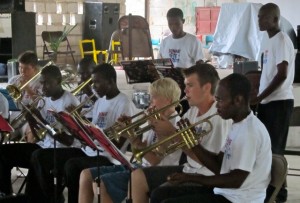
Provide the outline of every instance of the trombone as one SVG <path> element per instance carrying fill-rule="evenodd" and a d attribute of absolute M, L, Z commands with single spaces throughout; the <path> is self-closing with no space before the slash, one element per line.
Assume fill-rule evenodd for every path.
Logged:
<path fill-rule="evenodd" d="M 32 81 L 39 76 L 43 68 L 51 65 L 55 63 L 53 61 L 49 61 L 46 65 L 42 67 L 40 71 L 36 74 L 29 80 L 20 87 L 18 87 L 15 85 L 8 85 L 6 88 L 6 89 L 11 97 L 16 101 L 17 101 L 21 98 L 22 94 L 23 93 L 21 93 L 24 88 Z"/>
<path fill-rule="evenodd" d="M 182 119 L 176 124 L 180 127 L 179 128 L 174 134 L 141 150 L 133 149 L 133 153 L 135 158 L 140 164 L 144 155 L 149 152 L 152 151 L 158 154 L 163 157 L 164 157 L 172 153 L 181 148 L 186 147 L 189 149 L 199 144 L 199 139 L 208 134 L 213 130 L 213 126 L 210 120 L 209 119 L 217 115 L 219 113 L 215 113 L 191 125 L 188 119 Z M 203 130 L 197 133 L 195 128 L 198 124 L 199 125 L 204 123 L 207 123 L 209 127 L 208 130 Z"/>
<path fill-rule="evenodd" d="M 123 133 L 127 133 L 130 137 L 135 138 L 138 136 L 151 129 L 153 127 L 150 125 L 146 125 L 145 127 L 141 128 L 141 126 L 147 122 L 150 118 L 159 119 L 161 119 L 161 113 L 173 106 L 177 107 L 178 105 L 180 108 L 179 113 L 176 115 L 169 118 L 170 119 L 174 118 L 175 117 L 182 112 L 182 107 L 180 103 L 182 101 L 186 99 L 186 97 L 185 97 L 180 100 L 178 100 L 157 110 L 155 109 L 147 113 L 146 111 L 142 111 L 131 117 L 130 117 L 129 121 L 124 122 L 125 126 L 117 122 L 115 124 L 108 128 L 104 130 L 104 132 L 110 140 L 114 139 L 118 141 L 120 137 Z M 131 123 L 129 122 L 133 119 L 139 117 L 139 116 L 143 116 L 141 118 Z"/>
<path fill-rule="evenodd" d="M 90 124 L 90 121 L 81 117 L 84 116 L 77 112 L 89 101 L 95 96 L 94 94 L 90 96 L 84 101 L 74 108 L 70 113 L 72 115 L 78 119 L 78 120 L 84 124 Z M 36 130 L 36 133 L 40 141 L 42 139 L 46 136 L 46 132 L 50 129 L 46 128 L 43 128 Z M 48 127 L 54 128 L 54 126 L 58 124 L 58 122 L 54 122 Z"/>
<path fill-rule="evenodd" d="M 70 92 L 74 95 L 77 95 L 86 85 L 92 81 L 92 78 L 89 78 L 89 79 L 79 85 L 73 90 Z M 93 85 L 92 83 L 91 85 Z"/>
<path fill-rule="evenodd" d="M 23 126 L 26 122 L 25 116 L 28 111 L 25 109 L 23 109 L 18 116 L 13 119 L 10 124 L 11 124 L 11 126 L 15 129 L 17 129 Z M 40 96 L 36 97 L 35 99 L 30 105 L 29 109 L 35 108 L 35 106 L 37 106 L 40 101 L 43 101 L 43 104 L 37 108 L 39 109 L 37 110 L 41 110 L 44 107 L 45 103 L 44 99 Z M 22 104 L 23 106 L 25 105 L 23 104 Z"/>
<path fill-rule="evenodd" d="M 41 140 L 45 138 L 47 131 L 49 131 L 49 129 L 52 129 L 59 123 L 57 122 L 55 122 L 50 125 L 42 125 L 42 128 L 36 129 L 35 129 L 38 141 L 39 140 Z M 95 95 L 96 94 L 92 94 L 92 95 L 87 98 L 89 99 L 87 99 L 76 107 L 70 113 L 77 117 L 81 122 L 86 123 L 90 121 L 84 119 L 80 116 L 83 116 L 79 114 L 78 111 L 80 109 L 86 104 L 86 102 L 90 101 Z M 91 80 L 91 77 L 90 79 L 81 84 L 76 88 L 72 92 L 73 95 L 75 95 L 83 89 Z M 40 119 L 38 120 L 34 117 L 36 120 L 41 122 Z M 50 131 L 54 132 L 52 130 Z"/>

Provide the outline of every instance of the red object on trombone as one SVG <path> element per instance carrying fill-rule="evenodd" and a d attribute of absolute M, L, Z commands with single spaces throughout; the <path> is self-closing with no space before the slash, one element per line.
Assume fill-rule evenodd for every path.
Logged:
<path fill-rule="evenodd" d="M 1 114 L 0 116 L 0 132 L 10 132 L 14 131 L 13 127 L 6 121 L 8 120 L 5 120 L 2 116 Z"/>

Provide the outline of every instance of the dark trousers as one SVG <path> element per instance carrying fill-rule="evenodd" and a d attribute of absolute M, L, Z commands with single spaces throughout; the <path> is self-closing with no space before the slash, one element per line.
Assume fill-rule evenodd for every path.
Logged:
<path fill-rule="evenodd" d="M 66 162 L 70 159 L 74 157 L 86 157 L 85 153 L 79 148 L 57 148 L 55 149 L 51 148 L 46 149 L 40 149 L 35 151 L 32 155 L 31 161 L 34 173 L 38 181 L 40 187 L 40 191 L 41 195 L 36 192 L 37 191 L 32 191 L 28 192 L 29 202 L 35 203 L 39 203 L 41 202 L 45 203 L 49 202 L 63 202 L 63 197 L 62 193 L 64 188 L 64 183 L 63 179 L 64 175 L 64 166 Z M 27 184 L 32 184 L 33 180 L 29 176 Z M 54 175 L 56 178 L 56 186 L 54 183 Z M 54 153 L 57 155 L 54 158 Z M 53 164 L 55 159 L 55 165 Z"/>
<path fill-rule="evenodd" d="M 66 162 L 64 169 L 65 173 L 65 184 L 67 188 L 68 186 L 68 203 L 78 203 L 79 185 L 80 174 L 83 169 L 100 166 L 105 166 L 112 165 L 112 164 L 106 157 L 100 156 L 98 157 L 84 157 L 72 158 Z"/>
<path fill-rule="evenodd" d="M 11 194 L 12 192 L 11 181 L 11 169 L 14 167 L 18 167 L 27 168 L 29 169 L 27 177 L 33 176 L 32 175 L 32 168 L 30 163 L 30 159 L 33 152 L 40 148 L 40 146 L 36 144 L 26 143 L 17 143 L 15 144 L 8 144 L 0 145 L 0 191 L 4 192 L 6 194 Z M 32 185 L 30 186 L 26 186 L 26 192 L 29 188 L 29 190 L 35 190 L 39 187 L 36 185 Z M 32 178 L 33 182 L 36 182 L 34 175 Z"/>
<path fill-rule="evenodd" d="M 294 100 L 279 100 L 281 101 L 276 101 L 270 102 L 266 104 L 260 104 L 258 108 L 258 117 L 266 127 L 269 133 L 271 139 L 272 149 L 272 153 L 277 154 L 283 155 L 286 145 L 287 138 L 289 127 L 290 118 L 292 113 L 294 104 Z"/>
<path fill-rule="evenodd" d="M 285 150 L 288 133 L 290 120 L 293 109 L 294 104 L 294 100 L 281 100 L 277 101 L 273 101 L 266 104 L 259 104 L 258 109 L 258 117 L 266 127 L 269 133 L 271 141 L 272 147 L 272 153 L 277 154 L 284 155 L 284 150 Z M 278 194 L 277 198 L 284 201 L 287 199 L 287 190 L 285 189 L 286 185 L 286 182 L 282 187 Z"/>
<path fill-rule="evenodd" d="M 224 197 L 223 196 L 214 194 L 213 190 L 212 188 L 208 188 L 201 186 L 194 186 L 190 185 L 190 186 L 186 185 L 182 186 L 178 185 L 179 186 L 161 186 L 154 190 L 151 194 L 151 203 L 194 203 L 198 202 L 205 203 L 229 203 L 231 202 Z"/>

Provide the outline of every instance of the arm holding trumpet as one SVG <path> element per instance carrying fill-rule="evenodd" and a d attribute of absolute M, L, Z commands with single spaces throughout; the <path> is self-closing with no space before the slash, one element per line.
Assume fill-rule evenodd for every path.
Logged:
<path fill-rule="evenodd" d="M 216 91 L 216 96 L 218 113 L 222 118 L 227 120 L 232 119 L 233 123 L 232 127 L 228 134 L 225 144 L 219 153 L 213 153 L 201 146 L 195 146 L 192 150 L 205 166 L 215 173 L 215 175 L 174 173 L 168 176 L 168 182 L 172 184 L 179 184 L 184 182 L 188 182 L 200 184 L 197 195 L 190 190 L 185 189 L 185 196 L 177 195 L 171 192 L 172 196 L 167 197 L 161 194 L 171 191 L 170 187 L 156 190 L 151 198 L 159 202 L 171 198 L 176 198 L 176 202 L 184 202 L 196 200 L 199 202 L 204 199 L 206 194 L 210 196 L 210 201 L 215 202 L 213 201 L 223 195 L 223 199 L 232 202 L 264 202 L 266 190 L 270 181 L 270 177 L 272 157 L 271 144 L 267 130 L 263 124 L 253 113 L 250 108 L 249 96 L 251 87 L 250 83 L 245 76 L 237 74 L 231 74 L 220 81 Z M 215 188 L 210 191 L 209 188 Z"/>

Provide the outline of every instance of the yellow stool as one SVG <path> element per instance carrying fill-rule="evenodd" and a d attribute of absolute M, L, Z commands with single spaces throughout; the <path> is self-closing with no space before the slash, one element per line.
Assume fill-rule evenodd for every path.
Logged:
<path fill-rule="evenodd" d="M 98 60 L 97 56 L 98 54 L 102 54 L 104 57 L 104 61 L 107 62 L 108 58 L 108 54 L 107 50 L 96 50 L 95 41 L 94 39 L 83 39 L 85 40 L 80 40 L 80 47 L 81 57 L 84 58 L 86 54 L 87 55 L 92 55 L 94 60 L 96 64 L 98 64 Z M 91 49 L 89 50 L 84 50 L 84 44 L 90 44 Z"/>

